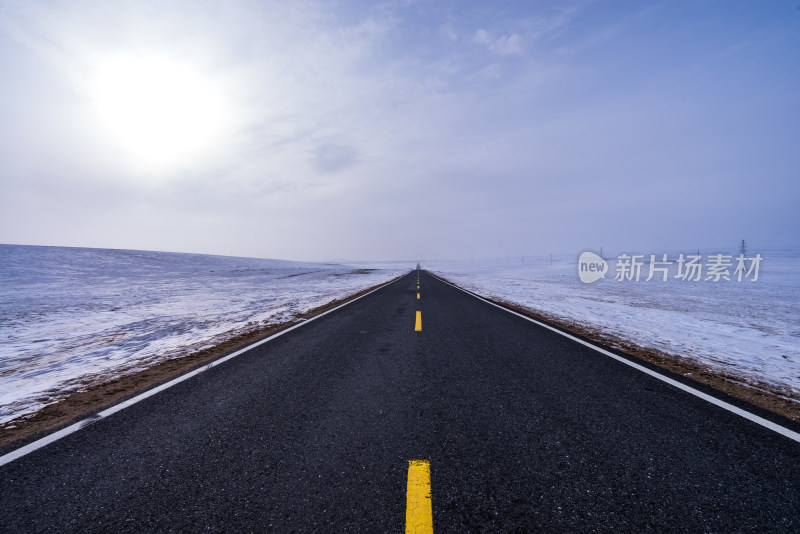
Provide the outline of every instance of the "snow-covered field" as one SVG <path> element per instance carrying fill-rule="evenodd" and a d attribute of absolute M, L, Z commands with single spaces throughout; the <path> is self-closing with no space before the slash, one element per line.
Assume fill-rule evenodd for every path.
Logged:
<path fill-rule="evenodd" d="M 147 367 L 164 360 L 212 346 L 240 334 L 273 324 L 284 322 L 325 303 L 388 280 L 413 268 L 414 264 L 368 271 L 343 264 L 316 264 L 285 261 L 143 251 L 0 245 L 0 424 L 36 410 L 86 386 Z"/>
<path fill-rule="evenodd" d="M 81 388 L 147 367 L 164 360 L 213 346 L 237 335 L 291 319 L 322 304 L 388 280 L 414 267 L 414 262 L 328 264 L 141 251 L 0 245 L 0 424 L 33 412 Z M 614 280 L 616 263 L 610 260 L 607 278 L 586 285 L 578 279 L 577 257 L 504 258 L 484 260 L 423 262 L 421 266 L 477 293 L 502 299 L 611 333 L 635 343 L 693 359 L 748 382 L 767 383 L 800 399 L 800 252 L 764 251 L 758 281 L 686 281 L 675 279 L 675 264 L 664 283 L 659 276 L 646 283 L 647 263 L 640 282 Z"/>
<path fill-rule="evenodd" d="M 745 382 L 767 383 L 794 397 L 800 399 L 800 251 L 762 251 L 759 278 L 753 282 L 745 278 L 740 282 L 732 275 L 730 281 L 705 281 L 705 273 L 700 281 L 676 280 L 677 264 L 670 265 L 667 282 L 658 275 L 646 283 L 649 263 L 643 267 L 641 281 L 615 280 L 616 261 L 609 261 L 608 276 L 593 283 L 585 284 L 578 277 L 577 256 L 556 258 L 551 264 L 549 258 L 500 258 L 478 261 L 443 261 L 423 262 L 423 267 L 477 293 L 515 303 L 611 333 L 640 345 L 691 358 L 727 374 L 741 377 Z M 704 259 L 716 251 L 700 252 Z M 668 261 L 678 257 L 675 253 L 668 256 Z M 738 253 L 726 251 L 735 258 Z"/>

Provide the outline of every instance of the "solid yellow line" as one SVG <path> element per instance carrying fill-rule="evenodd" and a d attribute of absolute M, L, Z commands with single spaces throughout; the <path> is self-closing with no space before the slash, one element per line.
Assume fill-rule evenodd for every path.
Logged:
<path fill-rule="evenodd" d="M 421 311 L 417 311 L 416 313 L 415 330 L 416 331 L 420 331 L 422 330 L 421 317 Z"/>
<path fill-rule="evenodd" d="M 407 485 L 406 534 L 433 534 L 430 477 L 430 465 L 428 460 L 410 460 L 409 464 Z"/>

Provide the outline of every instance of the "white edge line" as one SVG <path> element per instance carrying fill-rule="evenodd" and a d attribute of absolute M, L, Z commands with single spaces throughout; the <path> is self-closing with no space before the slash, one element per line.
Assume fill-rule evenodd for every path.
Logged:
<path fill-rule="evenodd" d="M 447 281 L 437 276 L 439 280 L 484 302 L 543 327 L 633 368 L 688 393 L 773 431 L 778 433 L 800 444 L 800 434 L 782 426 L 721 400 L 661 374 L 572 335 L 562 331 L 547 324 L 492 302 L 474 293 Z"/>
<path fill-rule="evenodd" d="M 98 413 L 10 452 L 0 457 L 0 467 L 73 433 L 93 423 L 109 416 L 203 372 L 283 335 L 365 297 L 405 277 L 409 273 L 382 284 L 371 291 L 283 330 L 226 356 L 213 361 L 185 374 L 179 376 L 167 382 L 104 410 Z"/>

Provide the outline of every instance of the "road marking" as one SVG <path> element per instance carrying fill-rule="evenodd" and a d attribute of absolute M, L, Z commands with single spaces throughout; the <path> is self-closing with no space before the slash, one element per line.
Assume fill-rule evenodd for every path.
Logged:
<path fill-rule="evenodd" d="M 410 460 L 408 469 L 407 490 L 406 525 L 405 534 L 433 534 L 430 477 L 430 464 L 428 460 Z"/>
<path fill-rule="evenodd" d="M 545 328 L 631 367 L 714 405 L 744 418 L 763 427 L 780 434 L 800 444 L 800 434 L 766 419 L 695 389 L 690 386 L 677 381 L 597 346 L 542 322 L 499 305 L 447 281 L 440 279 L 441 281 L 486 303 Z"/>
<path fill-rule="evenodd" d="M 421 317 L 421 311 L 417 311 L 416 313 L 415 330 L 416 331 L 420 331 L 422 330 Z"/>
<path fill-rule="evenodd" d="M 417 293 L 417 298 L 419 301 L 420 297 L 420 293 Z"/>
<path fill-rule="evenodd" d="M 407 276 L 403 275 L 382 285 L 367 293 L 270 336 L 224 357 L 213 361 L 195 370 L 182 375 L 161 385 L 151 389 L 89 417 L 10 452 L 0 457 L 0 467 L 73 433 L 95 422 L 105 418 L 113 414 L 169 388 L 194 376 L 247 352 L 252 349 L 319 319 L 371 294 Z"/>

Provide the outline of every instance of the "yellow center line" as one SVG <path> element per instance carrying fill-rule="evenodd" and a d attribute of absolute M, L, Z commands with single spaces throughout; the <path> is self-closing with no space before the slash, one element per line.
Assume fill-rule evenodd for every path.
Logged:
<path fill-rule="evenodd" d="M 418 301 L 420 298 L 420 294 L 418 291 L 417 296 Z"/>
<path fill-rule="evenodd" d="M 421 311 L 416 311 L 415 331 L 420 331 L 422 330 L 421 317 Z"/>
<path fill-rule="evenodd" d="M 409 464 L 407 484 L 406 530 L 406 534 L 433 534 L 430 477 L 430 464 L 428 460 L 410 460 Z"/>

